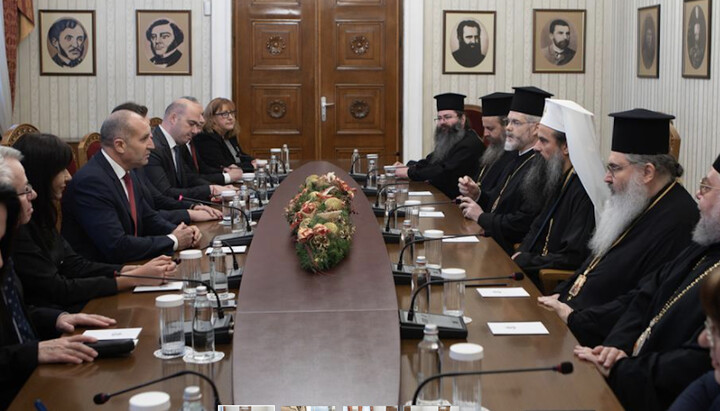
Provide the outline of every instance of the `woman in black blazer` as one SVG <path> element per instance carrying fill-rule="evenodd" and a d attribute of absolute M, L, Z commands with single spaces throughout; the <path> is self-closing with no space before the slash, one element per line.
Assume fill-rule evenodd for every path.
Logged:
<path fill-rule="evenodd" d="M 214 98 L 207 106 L 203 114 L 205 121 L 203 132 L 193 137 L 193 143 L 198 153 L 200 174 L 205 174 L 223 172 L 225 168 L 237 166 L 245 172 L 254 172 L 254 159 L 243 151 L 237 140 L 240 130 L 236 117 L 236 106 L 231 100 L 224 98 Z"/>

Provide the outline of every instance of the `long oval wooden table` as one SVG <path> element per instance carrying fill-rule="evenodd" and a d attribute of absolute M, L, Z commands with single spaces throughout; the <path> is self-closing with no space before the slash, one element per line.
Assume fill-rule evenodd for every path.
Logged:
<path fill-rule="evenodd" d="M 330 274 L 314 275 L 300 271 L 281 212 L 307 172 L 335 171 L 346 179 L 345 173 L 329 164 L 316 163 L 308 168 L 300 168 L 286 180 L 293 189 L 278 189 L 259 224 L 247 257 L 240 255 L 240 263 L 245 265 L 246 273 L 239 294 L 233 345 L 218 345 L 227 357 L 214 365 L 187 365 L 180 360 L 160 361 L 151 356 L 158 342 L 157 315 L 154 305 L 155 294 L 124 293 L 91 301 L 83 311 L 102 313 L 118 319 L 118 327 L 143 327 L 138 346 L 129 358 L 105 359 L 82 365 L 46 365 L 38 367 L 11 406 L 10 410 L 31 410 L 34 398 L 42 398 L 51 411 L 95 409 L 91 396 L 98 392 L 112 392 L 185 369 L 202 372 L 216 380 L 223 403 L 291 405 L 402 405 L 409 401 L 415 388 L 415 356 L 418 340 L 399 340 L 397 307 L 408 308 L 409 286 L 393 286 L 388 263 L 397 259 L 398 245 L 386 245 L 363 230 L 378 230 L 378 219 L 365 215 L 365 196 L 358 192 L 355 202 L 358 230 L 350 257 Z M 467 340 L 485 346 L 484 369 L 544 366 L 572 360 L 576 372 L 567 376 L 551 373 L 536 373 L 487 376 L 483 378 L 483 405 L 491 410 L 550 409 L 622 410 L 610 388 L 591 365 L 574 360 L 571 349 L 577 342 L 568 329 L 555 315 L 538 307 L 534 300 L 539 294 L 531 281 L 519 282 L 530 294 L 531 298 L 507 299 L 483 299 L 470 287 L 466 295 L 466 314 L 473 318 Z M 482 238 L 479 243 L 444 244 L 443 266 L 465 268 L 469 276 L 495 276 L 508 274 L 518 269 L 493 240 Z M 438 228 L 448 233 L 477 233 L 478 225 L 464 219 L 454 205 L 435 207 L 446 214 L 444 218 L 421 218 L 421 229 Z M 540 336 L 492 336 L 487 321 L 541 321 L 551 333 Z M 211 391 L 195 377 L 184 377 L 143 389 L 168 391 L 174 400 L 173 409 L 179 407 L 185 385 L 201 385 L 207 410 L 212 409 Z M 448 200 L 442 193 L 425 183 L 412 183 L 411 190 L 429 190 L 432 196 L 420 198 L 425 202 Z M 126 410 L 129 393 L 112 399 L 97 409 Z M 215 223 L 199 224 L 207 240 L 227 229 Z M 431 312 L 441 312 L 441 287 L 432 288 Z M 444 397 L 451 399 L 451 382 L 443 381 Z M 445 348 L 457 341 L 444 340 Z M 394 329 L 387 324 L 392 316 Z"/>

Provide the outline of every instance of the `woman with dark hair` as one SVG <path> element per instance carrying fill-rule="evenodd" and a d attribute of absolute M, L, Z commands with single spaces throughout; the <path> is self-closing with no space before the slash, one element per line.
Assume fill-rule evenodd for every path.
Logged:
<path fill-rule="evenodd" d="M 0 183 L 0 409 L 6 409 L 14 397 L 38 364 L 47 363 L 75 363 L 90 362 L 97 356 L 97 352 L 83 343 L 88 342 L 95 342 L 96 338 L 80 335 L 69 337 L 57 338 L 61 332 L 72 332 L 76 326 L 90 326 L 105 327 L 115 324 L 115 320 L 107 317 L 91 314 L 68 314 L 56 309 L 28 307 L 24 304 L 22 293 L 17 286 L 18 281 L 13 269 L 14 265 L 9 258 L 14 237 L 19 221 L 20 202 L 15 188 Z M 7 181 L 8 168 L 0 157 L 0 179 Z"/>
<path fill-rule="evenodd" d="M 30 221 L 19 229 L 13 256 L 16 263 L 16 270 L 23 286 L 27 302 L 37 306 L 54 307 L 73 312 L 79 311 L 88 300 L 98 297 L 115 294 L 119 291 L 133 288 L 137 285 L 159 283 L 156 281 L 114 276 L 116 272 L 157 277 L 161 280 L 175 273 L 175 263 L 167 256 L 160 256 L 141 266 L 123 266 L 92 262 L 75 253 L 57 230 L 57 206 L 71 177 L 66 168 L 72 159 L 72 152 L 69 146 L 57 137 L 49 134 L 30 134 L 25 136 L 13 146 L 24 154 L 21 162 L 25 169 L 28 181 L 37 193 L 33 203 L 34 212 Z"/>
<path fill-rule="evenodd" d="M 198 157 L 202 160 L 199 165 L 201 174 L 226 172 L 225 168 L 239 167 L 245 172 L 254 172 L 254 159 L 249 155 L 244 153 L 237 140 L 240 130 L 237 120 L 235 104 L 231 100 L 224 98 L 215 98 L 208 104 L 203 113 L 205 121 L 203 132 L 193 137 L 193 142 L 198 153 Z"/>

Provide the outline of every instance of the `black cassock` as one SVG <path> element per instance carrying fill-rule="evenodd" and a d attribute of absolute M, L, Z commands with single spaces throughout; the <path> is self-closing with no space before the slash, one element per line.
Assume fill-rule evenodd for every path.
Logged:
<path fill-rule="evenodd" d="M 694 244 L 687 248 L 671 263 L 647 277 L 602 345 L 621 349 L 628 354 L 628 358 L 618 361 L 612 369 L 607 381 L 627 410 L 652 410 L 668 408 L 677 396 L 693 381 L 712 368 L 708 351 L 698 345 L 697 338 L 704 327 L 705 315 L 700 304 L 699 293 L 702 281 L 689 286 L 704 273 L 712 273 L 711 269 L 720 259 L 720 243 L 705 247 Z M 681 294 L 682 290 L 688 290 L 665 313 L 655 324 L 636 357 L 631 356 L 636 343 L 651 321 L 672 299 Z"/>
<path fill-rule="evenodd" d="M 459 197 L 458 179 L 464 176 L 476 176 L 479 169 L 479 160 L 484 150 L 484 146 L 474 129 L 465 130 L 465 135 L 459 142 L 454 145 L 443 161 L 435 163 L 432 162 L 433 153 L 428 154 L 426 158 L 419 161 L 408 161 L 408 177 L 414 181 L 427 181 L 440 190 L 447 196 L 452 199 Z"/>
<path fill-rule="evenodd" d="M 479 176 L 477 180 L 479 188 L 483 191 L 488 193 L 495 192 L 497 185 L 498 185 L 506 167 L 517 158 L 517 151 L 504 151 L 501 157 L 497 159 L 494 163 L 481 167 Z M 486 195 L 484 198 L 485 202 L 479 202 L 479 205 L 484 209 L 489 209 L 495 197 L 489 199 Z M 490 205 L 487 204 L 488 201 Z"/>
<path fill-rule="evenodd" d="M 486 236 L 491 237 L 511 256 L 514 252 L 514 244 L 521 242 L 529 230 L 533 220 L 541 210 L 545 199 L 534 199 L 529 202 L 522 190 L 522 182 L 527 174 L 533 167 L 533 161 L 540 161 L 541 155 L 530 149 L 529 151 L 521 155 L 517 155 L 513 161 L 507 165 L 495 189 L 491 191 L 482 191 L 478 201 L 484 212 L 478 217 L 478 223 L 484 230 Z M 486 203 L 486 208 L 481 205 Z M 498 205 L 493 209 L 494 204 Z"/>
<path fill-rule="evenodd" d="M 671 188 L 665 187 L 649 201 L 651 205 L 659 198 L 655 205 L 637 219 L 636 223 L 621 242 L 609 250 L 596 266 L 588 274 L 584 285 L 577 296 L 570 299 L 569 293 L 575 281 L 591 263 L 594 258 L 591 254 L 570 279 L 560 284 L 554 291 L 560 294 L 560 300 L 566 303 L 575 310 L 579 310 L 607 303 L 629 292 L 638 285 L 642 278 L 677 256 L 690 243 L 693 229 L 699 216 L 696 204 L 688 193 L 679 183 L 675 183 Z"/>
<path fill-rule="evenodd" d="M 595 228 L 594 206 L 577 174 L 573 171 L 569 178 L 567 171 L 563 177 L 563 184 L 559 186 L 554 195 L 546 201 L 546 205 L 540 214 L 534 220 L 529 231 L 518 249 L 521 253 L 515 259 L 516 264 L 538 285 L 538 271 L 543 268 L 566 269 L 577 269 L 589 255 L 587 244 Z M 543 252 L 547 242 L 547 253 Z"/>

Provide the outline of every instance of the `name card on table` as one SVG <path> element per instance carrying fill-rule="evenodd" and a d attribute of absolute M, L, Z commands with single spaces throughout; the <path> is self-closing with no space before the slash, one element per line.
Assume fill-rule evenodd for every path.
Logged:
<path fill-rule="evenodd" d="M 246 252 L 247 246 L 242 245 L 244 246 L 234 246 L 232 247 L 232 251 L 237 254 L 244 253 Z M 230 247 L 223 246 L 222 249 L 225 254 L 231 254 Z M 208 247 L 206 251 L 206 255 L 210 255 L 212 252 L 212 247 Z"/>
<path fill-rule="evenodd" d="M 550 333 L 541 322 L 537 321 L 533 322 L 488 322 L 488 326 L 493 334 L 494 335 L 546 335 Z"/>
<path fill-rule="evenodd" d="M 467 235 L 469 236 L 464 237 L 446 238 L 442 240 L 442 242 L 447 243 L 478 243 L 479 239 L 475 236 L 471 235 Z"/>
<path fill-rule="evenodd" d="M 508 297 L 512 298 L 523 297 L 530 297 L 529 293 L 522 287 L 488 287 L 486 288 L 478 288 L 477 290 L 479 294 L 483 297 L 488 298 L 497 298 Z"/>
<path fill-rule="evenodd" d="M 85 331 L 83 334 L 84 335 L 93 337 L 99 340 L 107 340 L 130 339 L 136 340 L 138 337 L 142 329 L 141 327 L 137 328 L 124 328 L 112 329 L 90 330 Z"/>
<path fill-rule="evenodd" d="M 445 216 L 443 212 L 441 211 L 420 211 L 419 213 L 419 217 L 440 218 L 444 218 Z"/>
<path fill-rule="evenodd" d="M 166 291 L 177 291 L 182 289 L 183 285 L 183 281 L 173 281 L 162 285 L 156 286 L 136 286 L 133 291 L 135 293 L 149 292 Z"/>
<path fill-rule="evenodd" d="M 414 197 L 415 196 L 432 196 L 432 193 L 429 191 L 410 191 L 409 193 L 408 191 L 408 196 Z"/>

